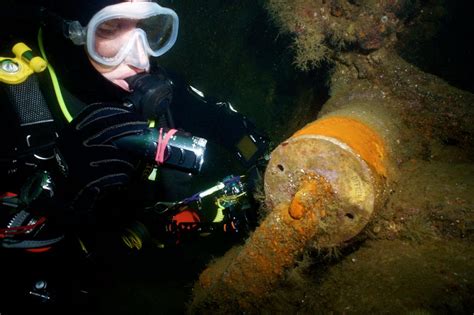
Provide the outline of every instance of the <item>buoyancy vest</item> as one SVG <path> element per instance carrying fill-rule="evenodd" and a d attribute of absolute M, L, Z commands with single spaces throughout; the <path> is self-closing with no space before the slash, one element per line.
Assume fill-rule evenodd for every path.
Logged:
<path fill-rule="evenodd" d="M 0 189 L 17 189 L 32 172 L 53 162 L 54 156 L 53 152 L 58 130 L 68 121 L 60 111 L 52 86 L 51 75 L 46 70 L 48 66 L 46 60 L 36 54 L 24 43 L 18 43 L 13 46 L 11 53 L 7 57 L 0 56 L 0 185 Z"/>

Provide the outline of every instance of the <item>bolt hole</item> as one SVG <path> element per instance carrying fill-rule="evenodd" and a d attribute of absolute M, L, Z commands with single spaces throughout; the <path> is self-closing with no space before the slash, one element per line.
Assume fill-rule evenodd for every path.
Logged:
<path fill-rule="evenodd" d="M 345 216 L 350 219 L 353 220 L 354 218 L 354 214 L 350 213 L 346 213 Z"/>
<path fill-rule="evenodd" d="M 278 163 L 277 167 L 279 170 L 283 172 L 284 170 L 284 169 L 283 165 L 279 164 Z"/>

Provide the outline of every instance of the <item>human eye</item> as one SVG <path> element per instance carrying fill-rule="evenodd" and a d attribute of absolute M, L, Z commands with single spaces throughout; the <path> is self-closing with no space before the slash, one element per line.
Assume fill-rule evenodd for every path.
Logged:
<path fill-rule="evenodd" d="M 107 21 L 99 25 L 96 30 L 96 36 L 107 39 L 113 38 L 117 36 L 120 31 L 121 27 L 121 23 L 119 21 L 115 20 L 110 20 L 112 21 Z"/>

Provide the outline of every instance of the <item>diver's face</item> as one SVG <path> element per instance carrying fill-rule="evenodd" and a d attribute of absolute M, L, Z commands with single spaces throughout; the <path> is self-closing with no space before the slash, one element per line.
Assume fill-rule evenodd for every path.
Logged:
<path fill-rule="evenodd" d="M 97 28 L 95 35 L 95 49 L 98 53 L 98 54 L 107 58 L 111 58 L 115 56 L 120 50 L 120 48 L 127 44 L 130 40 L 133 35 L 135 29 L 137 25 L 137 20 L 127 19 L 112 19 L 100 24 Z"/>
<path fill-rule="evenodd" d="M 95 69 L 110 81 L 128 91 L 130 91 L 129 84 L 124 80 L 139 73 L 148 71 L 150 66 L 148 54 L 146 50 L 145 45 L 140 37 L 134 36 L 137 24 L 137 20 L 125 19 L 115 19 L 103 23 L 98 27 L 96 32 L 95 49 L 101 56 L 108 57 L 114 57 L 122 47 L 132 41 L 132 48 L 123 61 L 119 65 L 112 67 L 105 66 L 98 63 L 89 57 L 89 59 Z M 123 1 L 126 2 L 150 2 L 145 0 Z"/>

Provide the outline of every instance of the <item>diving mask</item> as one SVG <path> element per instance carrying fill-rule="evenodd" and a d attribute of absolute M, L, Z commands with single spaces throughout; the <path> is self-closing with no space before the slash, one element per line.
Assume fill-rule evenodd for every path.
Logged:
<path fill-rule="evenodd" d="M 86 44 L 88 53 L 93 60 L 100 64 L 113 67 L 119 65 L 137 47 L 137 41 L 140 42 L 148 55 L 157 57 L 167 52 L 175 43 L 177 36 L 179 21 L 177 14 L 172 10 L 161 6 L 153 2 L 124 2 L 105 7 L 93 16 L 86 28 L 81 27 L 79 22 L 69 22 L 69 38 L 76 44 Z"/>

